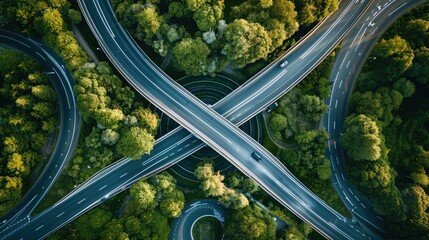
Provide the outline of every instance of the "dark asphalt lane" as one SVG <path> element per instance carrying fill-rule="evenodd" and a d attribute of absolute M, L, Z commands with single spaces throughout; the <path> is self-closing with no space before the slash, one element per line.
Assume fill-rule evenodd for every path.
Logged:
<path fill-rule="evenodd" d="M 323 124 L 330 136 L 328 154 L 329 159 L 331 160 L 334 186 L 345 204 L 349 210 L 353 215 L 354 219 L 364 226 L 373 230 L 382 232 L 386 227 L 386 222 L 374 212 L 371 205 L 365 198 L 361 196 L 348 180 L 343 166 L 345 162 L 344 155 L 340 140 L 349 100 L 353 89 L 362 67 L 374 46 L 382 35 L 395 20 L 417 5 L 427 2 L 426 0 L 414 0 L 412 1 L 373 1 L 371 8 L 372 10 L 365 13 L 356 25 L 345 38 L 338 53 L 332 68 L 330 79 L 333 83 L 331 96 L 327 101 L 330 106 L 329 111 L 324 117 Z"/>
<path fill-rule="evenodd" d="M 205 200 L 195 201 L 186 205 L 182 211 L 182 213 L 179 218 L 175 219 L 172 224 L 173 228 L 171 230 L 169 240 L 188 240 L 193 239 L 192 234 L 192 229 L 196 221 L 203 217 L 213 217 L 220 221 L 223 225 L 224 220 L 226 217 L 226 213 L 227 209 L 223 205 L 217 201 L 213 199 L 203 199 Z"/>
<path fill-rule="evenodd" d="M 114 33 L 112 31 L 111 26 L 113 25 L 109 24 L 106 31 L 110 34 L 111 37 L 116 38 Z M 247 149 L 247 153 L 245 155 L 245 159 L 249 162 L 255 164 L 251 161 L 249 161 L 250 152 L 254 150 L 252 149 L 248 150 Z M 115 47 L 115 49 L 113 51 L 115 52 L 115 56 L 118 52 L 122 52 L 120 50 L 120 48 Z M 293 184 L 294 184 L 298 183 L 296 181 L 293 177 L 289 179 Z M 106 21 L 105 15 L 104 15 L 101 18 L 101 22 Z M 195 105 L 193 111 L 199 110 L 201 107 L 202 106 L 198 106 L 195 110 Z M 309 193 L 307 189 L 304 186 L 303 190 L 305 193 Z M 350 10 L 352 7 L 352 5 L 350 5 L 346 8 L 350 11 Z M 331 226 L 333 224 L 325 222 L 325 225 L 327 225 Z M 106 44 L 106 46 L 114 47 L 115 45 Z M 259 169 L 255 166 L 252 166 L 251 169 Z M 336 22 L 337 24 L 343 26 L 345 24 L 338 24 L 340 22 Z M 90 12 L 95 12 L 99 10 L 94 10 Z M 98 2 L 94 2 L 96 6 L 98 3 Z M 343 18 L 345 14 L 346 13 L 342 13 Z M 277 174 L 282 176 L 284 172 L 280 174 Z M 325 37 L 328 35 L 324 34 L 323 37 Z M 360 4 L 361 7 L 366 5 L 364 5 Z M 299 206 L 301 207 L 296 209 L 299 209 L 303 207 L 301 206 Z M 132 51 L 125 51 L 128 52 L 134 52 Z M 274 182 L 277 184 L 280 182 Z M 319 220 L 323 220 L 320 218 L 319 216 Z M 341 27 L 341 29 L 345 29 L 342 27 Z M 103 13 L 106 14 L 106 11 Z M 125 58 L 128 58 L 126 55 Z M 279 78 L 275 79 L 278 80 L 279 80 Z M 286 171 L 284 168 L 283 171 Z M 358 16 L 357 14 L 357 16 L 355 15 L 357 18 Z M 319 28 L 322 29 L 323 31 L 323 28 Z M 322 52 L 321 50 L 319 53 Z M 220 124 L 223 125 L 223 124 L 224 123 Z M 276 168 L 276 166 L 273 167 Z M 287 193 L 290 194 L 290 192 Z M 337 216 L 334 217 L 337 218 Z M 102 38 L 105 39 L 107 38 Z M 193 130 L 192 128 L 191 131 Z M 243 157 L 242 155 L 241 158 Z M 293 199 L 292 202 L 294 201 Z"/>
<path fill-rule="evenodd" d="M 179 150 L 183 151 L 185 150 L 181 149 Z M 183 132 L 186 134 L 186 131 Z M 158 141 L 158 143 L 160 142 L 162 141 Z M 168 158 L 168 156 L 165 157 Z M 86 201 L 85 199 L 84 202 Z M 202 143 L 201 145 L 203 145 Z M 171 144 L 170 146 L 172 146 Z M 119 166 L 118 168 L 120 168 Z M 83 203 L 82 201 L 81 203 Z M 167 146 L 168 146 L 168 145 L 167 144 Z M 186 146 L 186 145 L 185 144 L 185 146 Z M 165 165 L 165 162 L 164 163 Z M 121 176 L 122 176 L 122 175 L 121 174 Z M 103 187 L 104 187 L 104 186 L 103 185 Z M 101 188 L 102 188 L 102 187 L 101 186 Z M 42 226 L 42 228 L 43 228 L 43 227 Z M 39 230 L 40 230 L 40 229 L 39 228 Z"/>
<path fill-rule="evenodd" d="M 80 1 L 85 17 L 104 50 L 116 67 L 136 90 L 151 101 L 155 105 L 192 133 L 233 163 L 238 168 L 251 177 L 286 207 L 311 224 L 314 228 L 327 237 L 348 238 L 361 238 L 366 236 L 353 224 L 348 222 L 300 183 L 274 156 L 228 121 L 201 102 L 162 72 L 142 53 L 132 44 L 132 40 L 118 24 L 108 3 L 95 1 L 91 2 Z M 291 88 L 297 82 L 294 78 L 303 78 L 306 73 L 320 61 L 318 57 L 335 46 L 339 34 L 348 32 L 347 26 L 351 26 L 361 15 L 367 7 L 367 1 L 354 1 L 342 5 L 345 9 L 335 21 L 332 26 L 326 29 L 320 28 L 318 32 L 325 30 L 318 40 L 308 49 L 304 51 L 296 61 L 292 60 L 288 67 L 280 70 L 276 77 L 256 90 L 243 102 L 249 102 L 251 98 L 258 99 L 256 105 L 276 93 L 276 82 L 280 89 L 288 80 Z M 250 156 L 255 150 L 263 156 L 262 164 L 256 163 Z M 311 202 L 311 205 L 296 205 L 297 200 Z M 281 79 L 286 73 L 288 68 L 293 74 L 287 79 Z M 285 177 L 282 182 L 278 181 L 280 176 Z M 251 103 L 255 107 L 255 100 Z M 96 12 L 100 14 L 88 14 Z M 278 97 L 282 94 L 280 90 Z M 295 192 L 290 191 L 287 186 Z M 271 73 L 274 71 L 265 71 Z"/>
<path fill-rule="evenodd" d="M 27 221 L 30 215 L 38 205 L 53 185 L 55 181 L 68 162 L 71 158 L 78 140 L 80 128 L 81 118 L 76 106 L 74 94 L 72 88 L 74 82 L 68 71 L 64 67 L 63 62 L 49 49 L 45 46 L 33 40 L 9 31 L 0 29 L 0 45 L 9 48 L 19 51 L 35 59 L 42 65 L 52 84 L 56 92 L 60 113 L 60 120 L 59 133 L 56 144 L 48 163 L 37 181 L 33 184 L 31 188 L 9 213 L 0 219 L 0 232 L 5 228 L 13 224 L 17 221 Z"/>

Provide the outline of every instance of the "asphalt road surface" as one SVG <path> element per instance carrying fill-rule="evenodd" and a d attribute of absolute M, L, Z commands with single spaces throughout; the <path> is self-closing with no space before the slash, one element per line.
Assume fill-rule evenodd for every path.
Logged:
<path fill-rule="evenodd" d="M 223 205 L 217 201 L 213 199 L 206 199 L 194 202 L 186 205 L 182 211 L 182 213 L 179 218 L 175 219 L 172 223 L 173 227 L 171 231 L 169 239 L 172 240 L 188 240 L 193 239 L 192 234 L 192 229 L 196 221 L 203 217 L 213 217 L 220 221 L 223 224 L 226 214 L 227 209 Z"/>
<path fill-rule="evenodd" d="M 152 63 L 143 53 L 137 51 L 130 38 L 117 22 L 112 11 L 109 3 L 105 1 L 97 1 L 89 2 L 79 1 L 85 17 L 90 27 L 107 55 L 121 73 L 136 90 L 164 112 L 227 159 L 248 176 L 252 178 L 264 189 L 286 207 L 310 224 L 324 236 L 334 238 L 357 238 L 368 237 L 353 223 L 349 222 L 328 206 L 298 181 L 274 156 L 255 141 L 241 131 L 215 111 L 207 106 L 172 80 Z M 299 59 L 291 60 L 287 68 L 280 68 L 280 72 L 267 84 L 253 92 L 249 91 L 243 102 L 252 102 L 254 106 L 276 93 L 276 89 L 288 83 L 292 86 L 320 61 L 320 57 L 327 51 L 335 46 L 338 34 L 347 32 L 346 26 L 351 26 L 361 15 L 368 5 L 366 1 L 354 1 L 344 5 L 345 9 L 329 29 L 318 29 L 321 35 L 311 48 L 307 49 L 301 53 Z M 258 152 L 264 161 L 259 162 L 255 161 L 250 157 L 254 152 Z M 291 76 L 282 78 L 288 71 L 294 72 Z M 277 97 L 281 96 L 281 90 Z"/>
<path fill-rule="evenodd" d="M 331 95 L 328 101 L 330 107 L 328 113 L 324 116 L 323 123 L 330 136 L 329 143 L 328 157 L 330 158 L 332 166 L 332 178 L 334 186 L 348 209 L 352 213 L 355 220 L 368 228 L 374 228 L 374 230 L 383 231 L 386 226 L 385 221 L 373 211 L 371 204 L 363 197 L 359 195 L 357 191 L 348 180 L 343 166 L 345 162 L 344 155 L 340 140 L 344 122 L 346 116 L 348 103 L 355 83 L 362 67 L 374 46 L 382 35 L 395 20 L 412 8 L 427 1 L 425 0 L 420 0 L 416 1 L 374 1 L 371 8 L 372 10 L 365 13 L 356 25 L 348 34 L 343 41 L 332 68 L 330 79 L 333 83 Z"/>
<path fill-rule="evenodd" d="M 99 203 L 99 202 L 104 200 L 111 196 L 108 194 L 104 195 L 105 197 L 100 198 L 100 195 L 104 193 L 102 190 L 107 189 L 107 184 L 99 188 L 97 193 L 96 188 L 93 188 L 93 192 L 99 194 L 91 194 L 94 195 L 98 195 L 98 199 L 93 201 L 89 200 L 86 198 L 82 198 L 78 200 L 74 198 L 75 204 L 77 200 L 77 205 L 87 205 L 81 209 L 70 209 L 72 205 L 69 203 L 74 201 L 72 200 L 66 204 L 62 204 L 67 201 L 73 197 L 81 195 L 81 194 L 85 189 L 86 186 L 88 189 L 91 184 L 84 184 L 83 188 L 74 192 L 63 201 L 54 206 L 53 206 L 51 210 L 60 208 L 60 205 L 69 205 L 69 210 L 77 212 L 85 211 Z M 176 156 L 176 154 L 183 156 L 184 155 L 189 154 L 192 150 L 187 153 L 184 153 L 186 150 L 182 148 L 177 149 L 177 152 L 171 150 L 179 144 L 172 145 L 166 145 L 160 147 L 165 147 L 165 151 L 160 151 L 162 156 L 165 152 L 169 152 L 163 157 L 161 156 L 162 159 L 165 160 L 165 158 Z M 113 178 L 108 181 L 100 181 L 100 182 L 112 184 L 113 187 L 109 186 L 110 189 L 114 189 L 109 194 L 114 194 L 127 186 L 127 183 L 132 182 L 132 178 L 128 178 L 124 183 L 120 184 L 116 183 L 119 182 Z M 129 160 L 124 160 L 115 164 L 103 172 L 113 172 L 118 169 L 129 164 Z M 152 165 L 150 166 L 142 166 L 146 169 L 140 173 L 138 174 L 150 174 L 160 170 Z M 32 226 L 36 233 L 38 230 L 39 232 L 43 231 L 48 228 L 44 224 L 40 225 L 34 224 Z M 66 219 L 69 221 L 77 216 L 73 214 L 71 218 L 69 214 L 67 217 L 64 212 L 60 212 L 57 216 L 57 218 Z M 186 141 L 190 139 L 184 138 L 185 146 L 188 144 L 195 144 L 204 145 L 194 140 L 187 142 Z M 105 177 L 105 173 L 101 173 L 95 177 L 90 181 L 96 182 L 97 180 Z M 133 173 L 126 172 L 121 175 L 114 175 L 117 177 L 125 179 L 127 178 L 126 175 L 131 176 Z M 158 167 L 164 164 L 168 166 L 168 161 L 164 161 L 164 163 L 158 164 Z M 147 160 L 146 162 L 142 163 L 140 162 L 141 165 L 149 164 Z M 50 211 L 51 216 L 55 216 L 53 211 Z M 163 141 L 157 141 L 158 144 Z M 173 136 L 173 132 L 172 134 L 168 136 Z M 139 176 L 137 174 L 132 176 Z M 64 210 L 68 208 L 65 206 Z M 40 220 L 36 222 L 41 223 Z M 27 227 L 30 224 L 26 224 Z M 60 216 L 65 216 L 64 218 Z M 174 132 L 178 132 L 179 130 Z"/>
<path fill-rule="evenodd" d="M 60 122 L 59 133 L 55 148 L 45 169 L 31 188 L 9 213 L 0 219 L 0 232 L 7 227 L 13 227 L 16 221 L 27 221 L 30 215 L 51 188 L 59 175 L 70 159 L 76 146 L 80 130 L 81 117 L 77 110 L 75 98 L 72 88 L 74 82 L 69 73 L 64 67 L 63 63 L 51 50 L 39 43 L 33 40 L 9 31 L 0 29 L 0 45 L 4 47 L 13 49 L 23 53 L 36 60 L 42 65 L 52 84 L 56 92 L 60 111 Z"/>

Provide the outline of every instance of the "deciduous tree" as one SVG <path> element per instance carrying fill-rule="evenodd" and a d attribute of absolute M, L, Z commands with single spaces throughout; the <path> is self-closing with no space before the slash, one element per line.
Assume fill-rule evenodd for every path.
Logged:
<path fill-rule="evenodd" d="M 126 128 L 121 132 L 119 140 L 116 146 L 117 152 L 122 155 L 134 159 L 138 159 L 144 154 L 148 154 L 152 149 L 155 142 L 154 136 L 147 132 L 146 130 L 139 127 L 132 127 L 130 128 Z"/>
<path fill-rule="evenodd" d="M 225 238 L 230 239 L 275 239 L 276 224 L 273 218 L 266 213 L 261 211 L 259 208 L 255 207 L 248 206 L 243 209 L 235 210 L 230 213 L 227 217 L 225 223 Z"/>
<path fill-rule="evenodd" d="M 346 117 L 346 119 L 344 128 L 345 130 L 342 140 L 345 149 L 347 153 L 352 159 L 357 160 L 365 160 L 374 161 L 380 158 L 381 154 L 381 150 L 380 146 L 381 142 L 379 129 L 375 121 L 368 117 L 362 114 L 359 115 Z"/>
<path fill-rule="evenodd" d="M 173 47 L 172 54 L 173 60 L 179 70 L 183 71 L 187 74 L 196 76 L 201 75 L 207 73 L 208 67 L 208 58 L 211 51 L 210 50 L 206 43 L 205 43 L 199 38 L 194 39 L 190 38 L 184 38 L 177 44 Z"/>
<path fill-rule="evenodd" d="M 270 50 L 272 42 L 267 32 L 264 27 L 257 23 L 253 23 L 249 22 L 244 19 L 237 19 L 227 26 L 225 33 L 226 42 L 224 49 L 226 56 L 238 66 L 236 67 L 243 67 L 249 63 L 252 63 L 260 59 L 266 59 Z"/>
<path fill-rule="evenodd" d="M 147 209 L 147 208 L 156 206 L 157 202 L 156 203 L 155 196 L 156 192 L 155 188 L 144 180 L 141 180 L 135 184 L 130 190 L 130 194 L 133 199 L 138 205 L 139 209 Z"/>

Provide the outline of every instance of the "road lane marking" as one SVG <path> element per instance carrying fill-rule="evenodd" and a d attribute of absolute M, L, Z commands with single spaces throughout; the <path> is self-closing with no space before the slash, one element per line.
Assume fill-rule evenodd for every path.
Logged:
<path fill-rule="evenodd" d="M 86 198 L 84 198 L 77 203 L 78 204 L 79 204 L 86 200 Z"/>
<path fill-rule="evenodd" d="M 34 230 L 37 231 L 43 227 L 45 225 L 42 225 L 38 227 Z"/>
<path fill-rule="evenodd" d="M 400 6 L 388 14 L 388 16 L 392 16 L 390 15 L 392 14 L 407 4 L 407 2 L 404 3 Z"/>
<path fill-rule="evenodd" d="M 347 57 L 349 54 L 349 52 L 346 52 L 346 54 L 343 59 L 343 61 L 341 61 L 340 68 L 339 69 L 343 68 L 344 61 L 346 61 Z"/>
<path fill-rule="evenodd" d="M 344 190 L 342 191 L 346 199 L 351 205 L 353 207 L 354 206 L 352 202 L 350 200 L 346 194 Z"/>
<path fill-rule="evenodd" d="M 36 54 L 38 54 L 45 62 L 46 60 L 46 58 L 38 52 L 36 50 Z"/>
<path fill-rule="evenodd" d="M 65 212 L 63 212 L 59 214 L 58 213 L 57 218 L 63 215 Z"/>
<path fill-rule="evenodd" d="M 102 186 L 104 187 L 99 188 L 99 192 L 100 191 L 108 186 L 106 185 Z"/>
<path fill-rule="evenodd" d="M 337 174 L 335 174 L 336 180 L 337 178 L 337 183 L 338 183 L 341 189 L 342 189 L 342 186 L 340 182 Z"/>

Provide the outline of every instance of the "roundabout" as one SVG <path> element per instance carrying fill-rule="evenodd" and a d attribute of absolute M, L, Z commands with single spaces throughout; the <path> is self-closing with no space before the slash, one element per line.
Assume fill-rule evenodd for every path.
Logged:
<path fill-rule="evenodd" d="M 223 239 L 224 234 L 223 231 L 223 225 L 221 221 L 214 217 L 209 215 L 203 215 L 192 224 L 192 238 L 195 240 L 219 240 Z"/>
<path fill-rule="evenodd" d="M 237 76 L 232 77 L 228 77 L 224 75 L 216 75 L 215 77 L 205 76 L 188 76 L 178 79 L 177 82 L 209 106 L 214 104 L 221 99 L 226 96 L 240 86 L 240 82 L 237 78 Z M 212 162 L 215 171 L 220 171 L 224 176 L 227 172 L 236 170 L 236 168 L 228 161 L 210 148 L 211 147 L 206 146 L 178 163 L 172 166 L 168 171 L 177 178 L 179 184 L 195 186 L 200 182 L 193 174 L 196 167 L 202 162 Z M 259 142 L 262 142 L 263 120 L 259 115 L 241 125 L 240 129 Z M 157 134 L 158 138 L 179 126 L 177 123 L 161 111 L 150 105 L 150 107 L 160 116 L 160 125 Z"/>
<path fill-rule="evenodd" d="M 205 199 L 191 203 L 185 206 L 180 217 L 173 221 L 172 228 L 169 239 L 173 240 L 193 239 L 191 240 L 208 239 L 216 240 L 223 239 L 223 225 L 226 214 L 226 208 L 220 203 L 213 199 Z"/>

